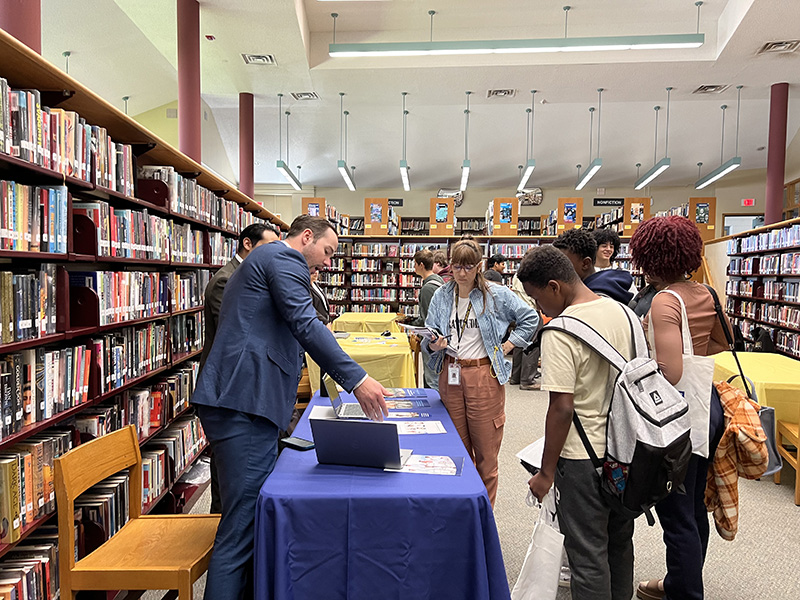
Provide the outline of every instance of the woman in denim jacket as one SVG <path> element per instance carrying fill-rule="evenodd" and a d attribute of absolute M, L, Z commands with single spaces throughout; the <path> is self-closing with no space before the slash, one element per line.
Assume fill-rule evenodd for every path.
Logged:
<path fill-rule="evenodd" d="M 506 287 L 486 282 L 478 268 L 483 257 L 480 247 L 473 240 L 463 240 L 454 245 L 451 254 L 452 280 L 436 291 L 430 303 L 426 325 L 440 333 L 441 337 L 423 343 L 431 354 L 429 364 L 439 375 L 439 393 L 486 487 L 492 506 L 496 498 L 498 475 L 498 458 L 505 420 L 505 393 L 503 385 L 509 380 L 512 363 L 504 358 L 516 347 L 525 347 L 529 345 L 538 326 L 539 318 L 535 311 Z M 504 343 L 503 338 L 511 322 L 517 323 Z"/>

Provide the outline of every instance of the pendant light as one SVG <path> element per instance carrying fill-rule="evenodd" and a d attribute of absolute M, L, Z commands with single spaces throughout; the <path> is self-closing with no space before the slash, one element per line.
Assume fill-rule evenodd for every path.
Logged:
<path fill-rule="evenodd" d="M 469 106 L 469 98 L 472 93 L 471 91 L 466 91 L 466 109 L 464 110 L 465 118 L 465 157 L 462 166 L 462 172 L 459 190 L 463 192 L 467 189 L 468 181 L 470 173 L 469 146 L 468 147 L 469 133 L 469 117 L 470 113 Z"/>
<path fill-rule="evenodd" d="M 409 113 L 406 109 L 406 100 L 407 92 L 402 92 L 402 158 L 400 161 L 400 173 L 404 191 L 409 192 L 410 190 L 409 168 L 406 154 L 407 142 L 407 117 Z"/>
<path fill-rule="evenodd" d="M 286 111 L 286 161 L 282 160 L 281 148 L 282 142 L 282 131 L 281 127 L 282 117 L 282 98 L 283 94 L 278 94 L 279 102 L 279 158 L 276 165 L 277 169 L 281 172 L 289 184 L 297 191 L 301 191 L 302 187 L 299 181 L 291 171 L 288 165 L 289 157 L 289 120 L 290 112 Z"/>
<path fill-rule="evenodd" d="M 720 107 L 722 111 L 722 129 L 720 159 L 720 166 L 695 182 L 695 189 L 700 190 L 721 178 L 741 165 L 742 159 L 738 154 L 739 124 L 741 93 L 742 86 L 740 84 L 737 88 L 737 118 L 736 129 L 735 156 L 729 160 L 723 163 L 724 157 L 724 142 L 725 112 L 728 107 L 725 104 Z"/>
<path fill-rule="evenodd" d="M 526 163 L 524 172 L 522 172 L 519 184 L 517 188 L 519 191 L 523 191 L 529 180 L 535 168 L 535 161 L 533 157 L 534 141 L 535 111 L 535 94 L 538 90 L 531 90 L 531 107 L 526 109 L 527 117 L 527 131 L 528 133 L 526 143 Z"/>
<path fill-rule="evenodd" d="M 654 143 L 654 165 L 642 176 L 638 178 L 633 189 L 640 190 L 656 179 L 659 175 L 670 167 L 671 161 L 668 155 L 669 119 L 670 113 L 670 99 L 672 87 L 667 87 L 666 129 L 665 136 L 665 155 L 660 161 L 656 162 L 657 154 L 658 120 L 658 116 L 659 106 L 654 107 L 656 118 L 656 125 Z"/>
<path fill-rule="evenodd" d="M 347 139 L 346 122 L 349 112 L 343 110 L 343 101 L 344 93 L 340 91 L 340 158 L 337 164 L 337 167 L 346 185 L 350 191 L 356 191 L 356 187 L 352 170 L 347 165 Z"/>
<path fill-rule="evenodd" d="M 599 155 L 600 153 L 600 131 L 601 103 L 603 88 L 598 88 L 598 127 L 597 158 L 592 160 L 593 119 L 595 110 L 594 106 L 589 108 L 590 118 L 590 133 L 589 156 L 589 165 L 584 173 L 579 176 L 575 189 L 578 191 L 582 190 L 585 186 L 602 166 L 602 160 Z"/>

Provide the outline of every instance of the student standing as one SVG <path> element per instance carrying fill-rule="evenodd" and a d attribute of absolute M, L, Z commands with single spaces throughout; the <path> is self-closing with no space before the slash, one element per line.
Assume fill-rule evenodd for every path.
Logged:
<path fill-rule="evenodd" d="M 452 273 L 449 264 L 446 251 L 441 249 L 434 251 L 433 256 L 434 263 L 433 268 L 433 272 L 441 277 L 445 283 L 452 279 Z"/>
<path fill-rule="evenodd" d="M 573 413 L 577 414 L 596 455 L 605 456 L 607 418 L 616 373 L 609 364 L 580 341 L 563 332 L 545 330 L 541 337 L 542 367 L 542 389 L 549 391 L 550 403 L 546 418 L 544 450 L 541 471 L 528 481 L 532 493 L 541 500 L 554 483 L 559 495 L 557 514 L 571 570 L 571 591 L 573 600 L 629 600 L 633 592 L 633 522 L 612 511 L 604 501 L 600 487 L 600 478 L 572 422 Z M 529 251 L 523 259 L 517 274 L 526 291 L 548 317 L 569 316 L 579 319 L 593 328 L 629 361 L 634 352 L 631 326 L 624 307 L 609 298 L 599 297 L 584 285 L 567 257 L 551 245 Z"/>
<path fill-rule="evenodd" d="M 256 503 L 259 491 L 276 462 L 279 431 L 288 425 L 294 407 L 304 350 L 343 388 L 354 393 L 368 417 L 379 420 L 388 413 L 384 399 L 387 391 L 342 351 L 332 334 L 318 319 L 311 300 L 310 273 L 329 266 L 339 240 L 328 219 L 303 215 L 294 220 L 285 240 L 256 248 L 229 280 L 223 301 L 217 338 L 199 378 L 192 400 L 217 460 L 223 511 L 208 570 L 205 600 L 235 600 L 252 597 L 254 527 Z"/>
<path fill-rule="evenodd" d="M 279 235 L 272 225 L 261 223 L 255 223 L 246 227 L 239 235 L 237 251 L 233 258 L 216 272 L 207 285 L 204 296 L 205 336 L 199 363 L 200 371 L 204 366 L 212 347 L 218 325 L 223 296 L 226 285 L 231 275 L 253 249 L 259 246 L 279 239 Z M 210 513 L 215 514 L 222 512 L 222 505 L 219 491 L 219 482 L 217 468 L 217 462 L 212 452 L 210 465 L 211 483 L 211 500 Z"/>
<path fill-rule="evenodd" d="M 486 269 L 483 274 L 484 278 L 488 281 L 503 284 L 503 274 L 505 270 L 506 258 L 503 254 L 495 254 L 486 261 Z"/>
<path fill-rule="evenodd" d="M 434 294 L 444 283 L 443 278 L 433 272 L 434 261 L 433 254 L 430 250 L 423 249 L 415 253 L 413 258 L 415 266 L 415 273 L 422 278 L 422 286 L 420 290 L 418 302 L 419 310 L 419 316 L 409 324 L 416 326 L 424 326 L 427 316 L 430 303 Z M 438 376 L 429 364 L 430 356 L 427 350 L 422 348 L 423 358 L 424 382 L 427 388 L 438 390 Z"/>
<path fill-rule="evenodd" d="M 630 245 L 633 261 L 644 273 L 651 285 L 660 292 L 654 296 L 645 323 L 653 354 L 666 379 L 673 385 L 677 385 L 683 375 L 682 302 L 685 307 L 695 356 L 707 356 L 728 349 L 725 333 L 715 311 L 715 303 L 710 291 L 704 285 L 688 280 L 689 276 L 701 266 L 703 242 L 695 225 L 683 216 L 652 218 L 637 228 Z M 704 501 L 707 473 L 711 459 L 692 453 L 684 485 L 686 494 L 672 493 L 656 505 L 666 550 L 667 576 L 662 580 L 656 579 L 640 583 L 637 589 L 637 597 L 647 600 L 702 600 L 704 596 L 702 572 L 709 538 L 709 518 Z M 712 397 L 710 409 L 709 458 L 713 456 L 722 433 L 723 417 L 719 401 Z"/>
<path fill-rule="evenodd" d="M 476 242 L 466 239 L 455 244 L 450 255 L 454 280 L 435 291 L 425 324 L 443 335 L 422 344 L 431 351 L 431 365 L 439 374 L 439 393 L 486 487 L 492 506 L 496 498 L 498 474 L 498 455 L 502 440 L 505 420 L 505 394 L 503 385 L 509 380 L 511 363 L 503 357 L 517 347 L 526 347 L 530 343 L 539 321 L 537 313 L 506 287 L 487 284 L 479 270 L 482 253 Z M 504 343 L 502 339 L 511 322 L 516 322 L 516 326 Z"/>
<path fill-rule="evenodd" d="M 606 228 L 602 228 L 592 232 L 597 245 L 597 249 L 596 270 L 601 271 L 613 268 L 613 262 L 616 258 L 621 246 L 621 241 L 618 234 L 610 229 Z"/>

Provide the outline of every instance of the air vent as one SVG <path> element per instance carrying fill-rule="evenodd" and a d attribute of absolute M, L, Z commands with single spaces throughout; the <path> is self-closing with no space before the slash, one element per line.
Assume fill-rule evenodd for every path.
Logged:
<path fill-rule="evenodd" d="M 260 65 L 269 66 L 273 66 L 277 65 L 274 55 L 241 54 L 245 64 Z"/>
<path fill-rule="evenodd" d="M 716 85 L 702 85 L 695 89 L 692 93 L 695 94 L 718 94 L 726 90 L 730 87 L 730 84 L 718 84 Z"/>
<path fill-rule="evenodd" d="M 166 109 L 166 118 L 171 119 L 177 119 L 178 117 L 178 109 L 176 108 L 170 108 Z"/>
<path fill-rule="evenodd" d="M 509 98 L 514 97 L 516 93 L 516 89 L 491 89 L 487 91 L 487 98 Z"/>
<path fill-rule="evenodd" d="M 316 92 L 294 92 L 290 94 L 294 99 L 299 101 L 302 100 L 318 100 L 319 98 Z"/>
<path fill-rule="evenodd" d="M 800 40 L 791 40 L 787 41 L 775 41 L 766 43 L 758 50 L 757 54 L 763 54 L 770 53 L 772 54 L 789 53 L 795 52 L 800 46 Z"/>

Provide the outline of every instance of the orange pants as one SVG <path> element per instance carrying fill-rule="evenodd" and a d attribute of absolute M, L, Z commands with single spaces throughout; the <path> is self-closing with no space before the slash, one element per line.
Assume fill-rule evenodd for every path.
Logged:
<path fill-rule="evenodd" d="M 461 384 L 457 386 L 448 384 L 448 366 L 453 363 L 453 358 L 447 357 L 439 378 L 439 392 L 443 402 L 460 436 L 486 487 L 491 504 L 494 506 L 498 483 L 498 457 L 502 440 L 505 420 L 505 390 L 492 373 L 491 365 L 485 365 L 461 368 Z"/>

